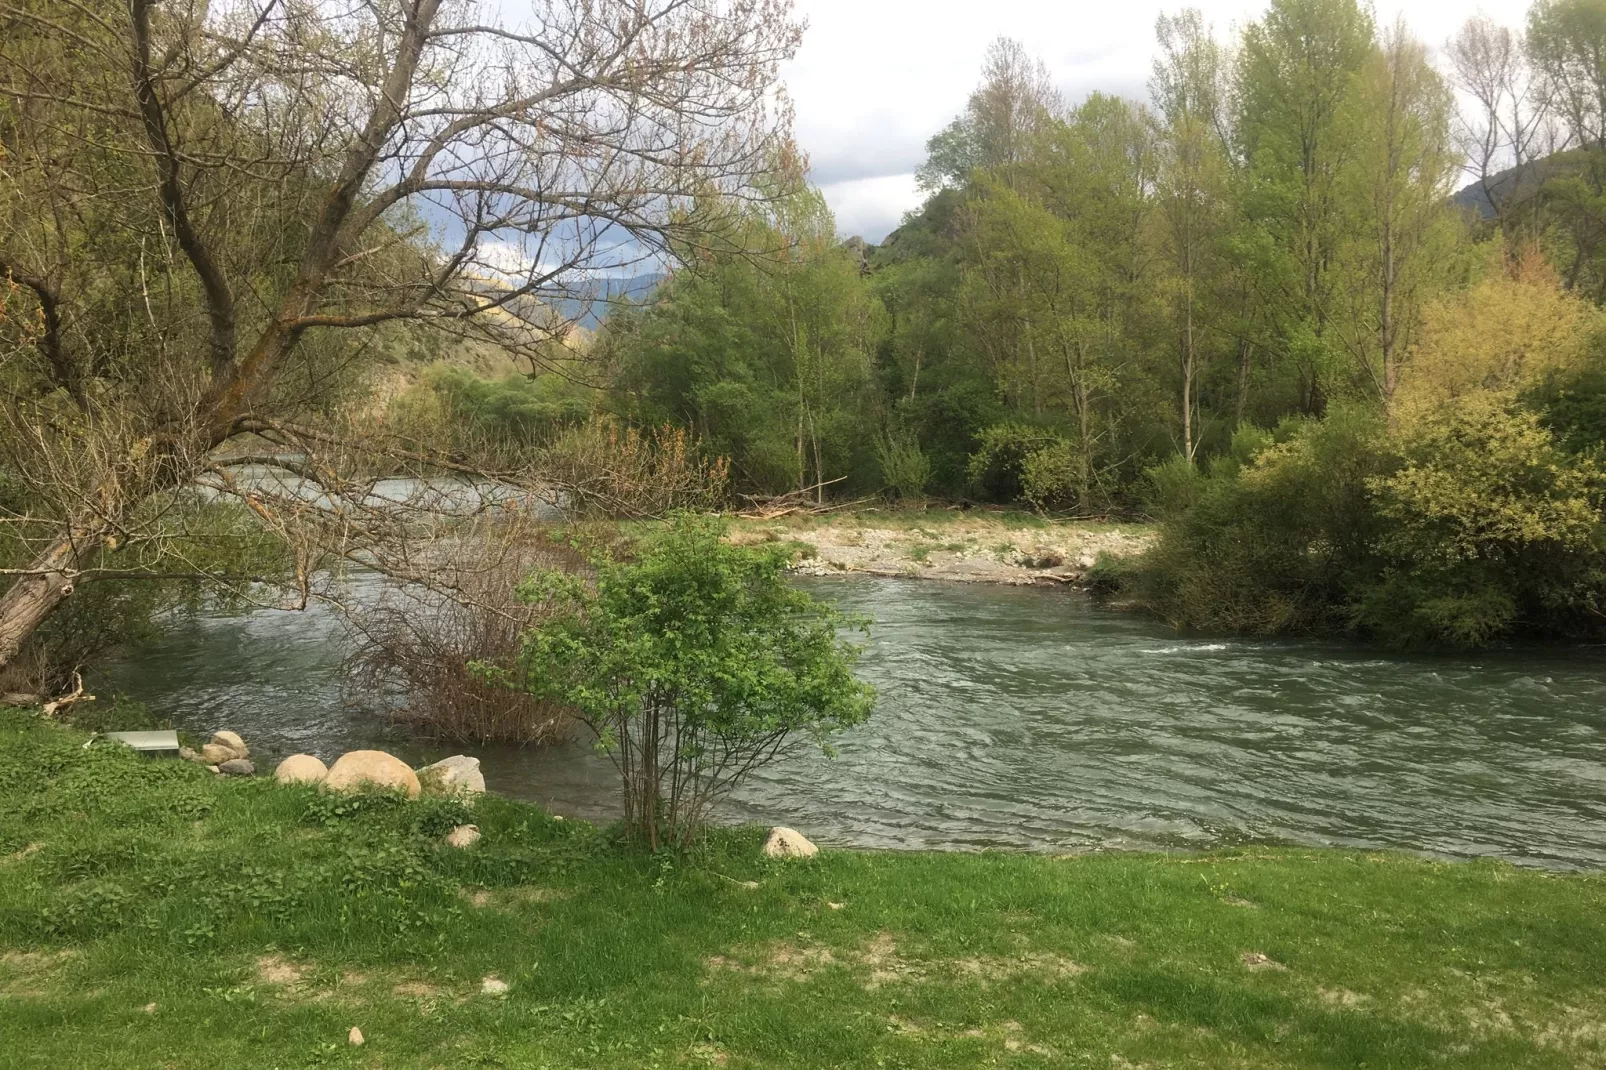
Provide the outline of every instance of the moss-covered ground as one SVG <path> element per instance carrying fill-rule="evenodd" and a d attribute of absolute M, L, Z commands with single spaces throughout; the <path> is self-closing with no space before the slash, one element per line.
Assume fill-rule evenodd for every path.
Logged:
<path fill-rule="evenodd" d="M 1568 1067 L 1606 1064 L 1606 879 L 1382 854 L 1262 848 L 1170 855 L 901 854 L 827 850 L 811 862 L 762 861 L 759 829 L 718 832 L 692 854 L 650 857 L 617 843 L 608 831 L 490 796 L 471 811 L 485 838 L 467 851 L 440 846 L 440 835 L 469 816 L 457 802 L 329 797 L 260 780 L 221 780 L 188 763 L 148 760 L 20 714 L 0 714 L 0 1065 L 54 1067 L 764 1067 Z"/>

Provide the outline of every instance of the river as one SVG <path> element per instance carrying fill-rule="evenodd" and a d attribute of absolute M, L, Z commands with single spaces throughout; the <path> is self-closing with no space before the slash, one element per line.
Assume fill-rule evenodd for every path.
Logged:
<path fill-rule="evenodd" d="M 880 691 L 875 717 L 840 740 L 839 757 L 796 754 L 763 771 L 723 810 L 725 819 L 791 824 L 823 843 L 870 847 L 1072 851 L 1201 847 L 1224 843 L 1270 842 L 1402 849 L 1451 858 L 1487 856 L 1560 869 L 1606 865 L 1606 686 L 1599 648 L 1510 651 L 1459 657 L 1401 656 L 1336 643 L 1185 639 L 1142 617 L 1104 609 L 1072 591 L 896 580 L 807 579 L 803 586 L 875 622 L 860 674 Z M 345 749 L 382 745 L 418 763 L 448 752 L 340 703 L 341 621 L 317 606 L 304 613 L 261 612 L 177 618 L 157 641 L 106 667 L 92 683 L 103 694 L 123 692 L 198 734 L 228 726 L 244 735 L 264 765 L 298 750 L 331 759 Z M 580 817 L 608 818 L 616 790 L 611 767 L 580 740 L 551 749 L 475 748 L 492 789 Z"/>

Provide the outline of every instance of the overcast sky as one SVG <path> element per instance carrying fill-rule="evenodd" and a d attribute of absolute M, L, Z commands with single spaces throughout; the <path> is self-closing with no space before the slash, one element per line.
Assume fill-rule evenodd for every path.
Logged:
<path fill-rule="evenodd" d="M 798 11 L 809 23 L 802 51 L 783 73 L 796 106 L 798 139 L 811 158 L 814 177 L 836 214 L 840 233 L 880 241 L 919 200 L 912 174 L 924 158 L 924 142 L 961 110 L 977 81 L 985 48 L 999 35 L 1016 37 L 1045 61 L 1067 100 L 1077 101 L 1094 89 L 1144 99 L 1154 53 L 1154 28 L 1157 15 L 1190 6 L 1202 9 L 1220 37 L 1259 15 L 1266 5 L 1246 0 L 984 0 L 797 0 Z M 1437 50 L 1468 16 L 1480 12 L 1515 28 L 1522 24 L 1529 0 L 1376 0 L 1379 22 L 1391 22 L 1402 12 L 1416 35 Z"/>

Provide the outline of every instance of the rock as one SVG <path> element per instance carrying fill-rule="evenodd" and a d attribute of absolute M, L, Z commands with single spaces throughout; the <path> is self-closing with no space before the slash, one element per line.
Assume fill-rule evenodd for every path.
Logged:
<path fill-rule="evenodd" d="M 44 700 L 40 695 L 25 693 L 7 693 L 0 696 L 0 705 L 15 707 L 28 707 L 42 705 Z"/>
<path fill-rule="evenodd" d="M 220 766 L 216 764 L 208 764 L 206 767 L 213 775 L 222 775 L 221 773 Z"/>
<path fill-rule="evenodd" d="M 226 747 L 234 752 L 234 756 L 238 758 L 249 758 L 249 751 L 241 736 L 231 731 L 221 730 L 214 733 L 208 743 Z"/>
<path fill-rule="evenodd" d="M 206 764 L 204 758 L 196 751 L 188 747 L 180 746 L 178 753 L 179 759 Z"/>
<path fill-rule="evenodd" d="M 432 794 L 479 794 L 485 792 L 486 786 L 478 758 L 461 755 L 455 755 L 418 770 L 418 775 L 423 791 Z"/>
<path fill-rule="evenodd" d="M 449 846 L 461 849 L 470 847 L 479 841 L 481 834 L 477 826 L 472 823 L 455 827 L 446 837 L 444 842 Z"/>
<path fill-rule="evenodd" d="M 763 855 L 772 858 L 811 858 L 818 853 L 818 847 L 797 831 L 786 827 L 774 827 L 763 846 Z"/>
<path fill-rule="evenodd" d="M 203 746 L 200 753 L 203 760 L 209 764 L 219 764 L 241 757 L 231 748 L 223 744 L 209 743 Z"/>
<path fill-rule="evenodd" d="M 348 1035 L 348 1043 L 352 1046 L 361 1046 L 365 1043 L 365 1039 L 361 1031 L 358 1027 L 354 1026 L 350 1028 Z"/>
<path fill-rule="evenodd" d="M 1093 554 L 1085 553 L 1079 557 L 1078 562 L 1079 567 L 1085 570 L 1091 569 L 1096 565 L 1097 559 Z"/>
<path fill-rule="evenodd" d="M 509 985 L 504 981 L 492 976 L 487 976 L 482 981 L 482 994 L 494 996 L 505 995 L 509 990 Z"/>
<path fill-rule="evenodd" d="M 218 769 L 221 774 L 232 776 L 252 776 L 255 772 L 254 763 L 246 759 L 237 758 L 219 764 Z"/>
<path fill-rule="evenodd" d="M 286 758 L 276 767 L 274 775 L 277 782 L 281 784 L 318 784 L 323 782 L 330 772 L 323 762 L 314 756 L 305 754 L 297 754 Z"/>
<path fill-rule="evenodd" d="M 332 766 L 322 784 L 324 790 L 339 791 L 354 790 L 363 785 L 385 789 L 403 789 L 411 799 L 420 795 L 420 784 L 416 774 L 405 762 L 385 752 L 372 750 L 360 750 L 345 753 Z"/>

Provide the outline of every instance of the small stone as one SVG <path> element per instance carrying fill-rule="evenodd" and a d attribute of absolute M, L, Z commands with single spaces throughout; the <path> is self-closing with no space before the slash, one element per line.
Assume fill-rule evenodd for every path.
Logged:
<path fill-rule="evenodd" d="M 220 773 L 230 776 L 252 776 L 255 772 L 254 764 L 246 759 L 233 759 L 219 764 L 218 769 Z"/>
<path fill-rule="evenodd" d="M 786 827 L 774 827 L 763 846 L 763 855 L 772 858 L 807 858 L 815 856 L 818 852 L 818 847 L 797 831 Z"/>
<path fill-rule="evenodd" d="M 179 758 L 183 760 L 207 764 L 202 756 L 194 750 L 188 747 L 181 746 L 178 752 Z"/>
<path fill-rule="evenodd" d="M 155 1014 L 158 1008 L 157 1003 L 152 1002 L 147 1004 L 143 1008 L 143 1012 L 148 1015 Z"/>
<path fill-rule="evenodd" d="M 208 743 L 201 748 L 201 758 L 209 764 L 217 765 L 240 757 L 233 749 L 225 745 L 213 743 Z"/>
<path fill-rule="evenodd" d="M 358 1027 L 354 1026 L 350 1028 L 348 1035 L 348 1043 L 352 1046 L 361 1046 L 365 1043 L 365 1039 L 361 1031 Z"/>
<path fill-rule="evenodd" d="M 423 791 L 432 794 L 481 794 L 487 790 L 478 758 L 462 755 L 454 755 L 419 770 L 418 775 Z"/>
<path fill-rule="evenodd" d="M 219 764 L 210 764 L 206 767 L 213 775 L 222 775 Z"/>
<path fill-rule="evenodd" d="M 480 840 L 481 834 L 477 826 L 473 824 L 467 824 L 454 827 L 445 839 L 446 845 L 456 848 L 465 849 L 472 846 Z"/>
<path fill-rule="evenodd" d="M 509 991 L 509 984 L 493 976 L 487 976 L 482 981 L 482 994 L 493 996 L 503 996 Z"/>
<path fill-rule="evenodd" d="M 314 756 L 305 754 L 298 754 L 285 758 L 275 769 L 275 780 L 280 784 L 319 784 L 327 778 L 329 771 L 323 762 Z"/>
<path fill-rule="evenodd" d="M 44 700 L 38 694 L 20 693 L 7 693 L 0 696 L 0 705 L 15 707 L 28 707 L 41 705 Z"/>
<path fill-rule="evenodd" d="M 209 741 L 210 744 L 226 747 L 234 752 L 234 756 L 240 758 L 249 758 L 249 751 L 243 739 L 237 734 L 231 731 L 223 730 L 214 733 Z"/>
<path fill-rule="evenodd" d="M 322 784 L 323 790 L 338 791 L 354 790 L 364 785 L 379 788 L 401 788 L 411 798 L 418 798 L 421 789 L 417 775 L 405 762 L 385 752 L 373 750 L 360 750 L 346 753 L 335 762 Z"/>
<path fill-rule="evenodd" d="M 834 911 L 838 911 L 844 909 L 845 905 L 844 903 L 828 901 L 827 904 L 828 908 Z"/>

